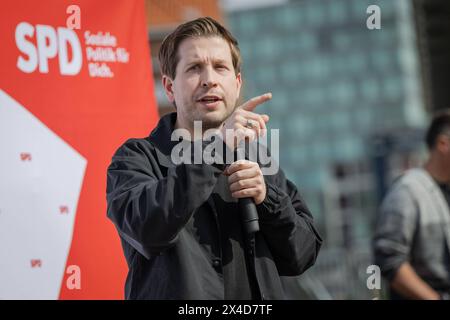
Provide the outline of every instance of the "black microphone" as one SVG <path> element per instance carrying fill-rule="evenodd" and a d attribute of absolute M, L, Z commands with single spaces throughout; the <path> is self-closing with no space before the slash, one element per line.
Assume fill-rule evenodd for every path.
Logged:
<path fill-rule="evenodd" d="M 238 200 L 240 211 L 241 218 L 246 234 L 250 235 L 258 231 L 259 231 L 259 220 L 257 210 L 253 198 L 248 197 L 246 198 L 241 198 Z M 245 139 L 244 146 L 244 158 L 245 156 L 245 150 L 248 150 L 250 152 L 248 139 Z"/>
<path fill-rule="evenodd" d="M 239 198 L 239 203 L 241 218 L 246 234 L 252 234 L 259 231 L 259 226 L 258 215 L 255 204 L 252 198 Z"/>

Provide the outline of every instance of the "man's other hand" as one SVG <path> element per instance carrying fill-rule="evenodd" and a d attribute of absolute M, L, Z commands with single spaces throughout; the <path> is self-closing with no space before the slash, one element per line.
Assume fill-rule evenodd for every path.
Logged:
<path fill-rule="evenodd" d="M 225 171 L 224 174 L 228 176 L 228 181 L 232 197 L 237 198 L 246 198 L 248 197 L 253 198 L 256 204 L 262 203 L 266 196 L 266 184 L 261 170 L 258 163 L 245 160 L 238 160 L 230 165 Z"/>

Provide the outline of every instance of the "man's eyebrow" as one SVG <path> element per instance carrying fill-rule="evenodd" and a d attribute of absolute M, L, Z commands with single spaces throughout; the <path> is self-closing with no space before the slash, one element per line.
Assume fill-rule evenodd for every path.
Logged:
<path fill-rule="evenodd" d="M 196 59 L 187 63 L 186 66 L 187 67 L 197 64 L 203 65 L 204 64 L 205 64 L 204 60 L 200 59 Z M 227 62 L 226 60 L 222 59 L 214 59 L 211 61 L 215 64 L 226 64 Z"/>
<path fill-rule="evenodd" d="M 203 64 L 204 62 L 202 60 L 198 59 L 194 60 L 193 60 L 187 63 L 186 65 L 187 67 L 192 65 L 199 64 Z"/>
<path fill-rule="evenodd" d="M 216 63 L 225 64 L 228 62 L 226 60 L 222 59 L 214 59 L 213 62 Z"/>

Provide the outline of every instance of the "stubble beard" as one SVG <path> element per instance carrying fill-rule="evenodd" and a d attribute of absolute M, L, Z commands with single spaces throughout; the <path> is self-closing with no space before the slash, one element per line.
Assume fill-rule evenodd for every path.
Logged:
<path fill-rule="evenodd" d="M 234 112 L 235 108 L 232 109 L 234 110 L 229 110 L 226 106 L 225 102 L 223 102 L 225 106 L 224 105 L 224 110 L 221 114 L 219 118 L 215 119 L 208 119 L 208 112 L 204 113 L 201 113 L 197 111 L 195 116 L 191 119 L 192 121 L 192 126 L 194 122 L 195 121 L 201 121 L 202 123 L 202 127 L 203 131 L 205 131 L 211 129 L 219 129 L 222 125 L 231 115 Z"/>

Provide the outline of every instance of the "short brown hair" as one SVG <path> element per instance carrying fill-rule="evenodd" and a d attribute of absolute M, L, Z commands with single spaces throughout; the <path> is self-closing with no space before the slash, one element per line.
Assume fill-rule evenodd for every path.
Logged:
<path fill-rule="evenodd" d="M 161 73 L 174 79 L 176 75 L 176 68 L 179 61 L 178 48 L 181 42 L 187 38 L 204 37 L 212 37 L 217 36 L 222 38 L 229 43 L 231 53 L 233 66 L 236 74 L 240 73 L 241 67 L 241 58 L 237 40 L 232 35 L 228 30 L 215 20 L 209 17 L 203 17 L 185 23 L 180 25 L 164 39 L 159 51 L 159 58 Z"/>
<path fill-rule="evenodd" d="M 450 135 L 450 109 L 446 109 L 439 111 L 435 114 L 429 127 L 427 131 L 425 140 L 427 145 L 430 150 L 434 148 L 436 144 L 437 139 L 439 135 L 444 134 Z"/>

